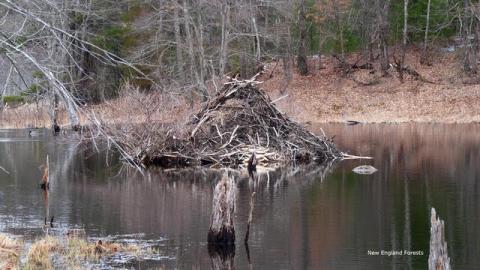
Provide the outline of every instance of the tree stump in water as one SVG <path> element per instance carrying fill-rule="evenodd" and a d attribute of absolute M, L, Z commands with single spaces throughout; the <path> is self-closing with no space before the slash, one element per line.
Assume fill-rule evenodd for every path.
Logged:
<path fill-rule="evenodd" d="M 235 241 L 235 232 L 233 218 L 234 218 L 235 198 L 235 188 L 232 177 L 231 179 L 226 175 L 224 175 L 221 181 L 216 186 L 214 192 L 212 212 L 212 219 L 210 228 L 208 234 L 208 243 L 211 244 L 234 245 Z"/>
<path fill-rule="evenodd" d="M 231 270 L 235 269 L 234 261 L 235 253 L 235 245 L 222 246 L 214 245 L 208 245 L 208 251 L 211 261 L 211 270 Z"/>
<path fill-rule="evenodd" d="M 436 212 L 433 207 L 431 210 L 431 224 L 430 235 L 431 233 L 430 242 L 430 252 L 428 260 L 428 270 L 450 270 L 450 258 L 448 257 L 447 244 L 445 240 L 444 221 L 437 217 Z"/>

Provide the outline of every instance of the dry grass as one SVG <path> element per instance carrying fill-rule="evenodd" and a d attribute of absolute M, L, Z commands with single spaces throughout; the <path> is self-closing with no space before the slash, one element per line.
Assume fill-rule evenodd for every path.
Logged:
<path fill-rule="evenodd" d="M 135 124 L 147 122 L 158 122 L 165 123 L 184 122 L 194 109 L 198 108 L 199 104 L 195 104 L 192 108 L 185 98 L 172 95 L 166 95 L 157 92 L 145 93 L 141 92 L 136 88 L 126 83 L 121 90 L 118 98 L 110 100 L 104 103 L 84 106 L 80 115 L 80 121 L 82 125 L 90 124 L 90 120 L 86 116 L 84 112 L 93 113 L 97 120 L 103 123 L 114 124 L 120 123 L 125 124 Z M 46 109 L 49 105 L 45 103 L 41 103 L 37 106 L 34 104 L 25 104 L 12 108 L 4 108 L 0 113 L 0 128 L 47 128 L 51 127 L 51 121 L 49 113 Z M 69 126 L 69 121 L 66 109 L 60 106 L 58 114 L 58 121 L 60 126 Z"/>
<path fill-rule="evenodd" d="M 69 269 L 78 268 L 86 262 L 93 262 L 98 261 L 101 256 L 109 256 L 119 252 L 131 254 L 135 255 L 142 252 L 141 248 L 134 244 L 128 245 L 116 243 L 104 243 L 100 245 L 99 243 L 89 242 L 84 239 L 78 238 L 69 238 L 65 249 L 62 254 L 68 263 Z"/>
<path fill-rule="evenodd" d="M 84 269 L 85 265 L 97 262 L 103 257 L 107 257 L 119 253 L 137 256 L 144 254 L 152 254 L 156 252 L 148 248 L 142 248 L 135 244 L 123 244 L 111 242 L 102 243 L 89 241 L 83 238 L 71 237 L 46 236 L 39 239 L 30 244 L 26 244 L 21 241 L 0 233 L 0 269 L 3 270 L 25 269 L 30 270 L 38 269 L 44 270 L 60 268 L 65 269 Z M 20 263 L 22 256 L 25 257 L 24 263 Z"/>
<path fill-rule="evenodd" d="M 60 246 L 59 240 L 51 236 L 47 236 L 33 243 L 28 252 L 27 259 L 27 263 L 25 267 L 27 269 L 53 269 L 52 258 L 53 254 L 59 250 Z"/>
<path fill-rule="evenodd" d="M 17 269 L 19 264 L 21 247 L 23 246 L 23 243 L 20 241 L 3 234 L 0 234 L 0 269 L 4 269 L 11 270 Z"/>
<path fill-rule="evenodd" d="M 185 122 L 190 115 L 198 106 L 191 107 L 184 97 L 170 95 L 166 95 L 159 92 L 144 93 L 140 91 L 132 85 L 126 84 L 121 89 L 119 97 L 98 105 L 91 106 L 89 110 L 93 111 L 100 121 L 111 124 L 133 124 L 157 122 L 169 124 L 179 122 Z"/>

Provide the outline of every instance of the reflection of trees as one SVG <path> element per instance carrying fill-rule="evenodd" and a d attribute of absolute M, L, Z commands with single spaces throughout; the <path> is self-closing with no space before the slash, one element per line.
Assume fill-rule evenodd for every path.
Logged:
<path fill-rule="evenodd" d="M 413 124 L 391 125 L 368 125 L 346 126 L 342 124 L 322 126 L 328 134 L 335 135 L 335 140 L 341 149 L 356 154 L 375 157 L 376 165 L 380 162 L 394 170 L 398 174 L 406 171 L 417 174 L 429 173 L 431 175 L 442 175 L 455 173 L 451 169 L 461 170 L 472 169 L 472 163 L 480 164 L 480 150 L 477 146 L 480 141 L 480 125 L 449 125 L 431 124 L 417 125 Z M 425 168 L 435 167 L 435 171 L 426 172 Z M 379 167 L 382 169 L 387 167 Z"/>
<path fill-rule="evenodd" d="M 378 243 L 365 244 L 364 249 L 375 247 L 384 248 L 420 250 L 428 253 L 429 209 L 435 206 L 446 222 L 445 228 L 449 251 L 453 253 L 452 259 L 457 268 L 474 264 L 480 248 L 480 242 L 471 239 L 480 239 L 480 234 L 474 224 L 480 223 L 480 213 L 477 207 L 480 203 L 478 179 L 480 159 L 479 137 L 480 125 L 405 125 L 376 125 L 347 127 L 343 125 L 334 125 L 322 126 L 328 134 L 334 135 L 340 148 L 356 154 L 374 156 L 373 165 L 381 170 L 367 181 L 361 177 L 353 175 L 354 181 L 363 181 L 355 187 L 365 194 L 370 194 L 370 198 L 363 198 L 354 205 L 355 219 L 354 234 L 362 233 L 365 239 L 375 239 Z M 394 267 L 396 263 L 414 268 L 425 268 L 427 256 L 420 257 L 393 257 L 392 262 L 384 260 Z M 346 162 L 341 170 L 347 174 L 358 162 Z M 365 223 L 359 220 L 370 220 Z M 378 259 L 370 262 L 378 263 Z M 385 235 L 391 239 L 384 239 Z"/>

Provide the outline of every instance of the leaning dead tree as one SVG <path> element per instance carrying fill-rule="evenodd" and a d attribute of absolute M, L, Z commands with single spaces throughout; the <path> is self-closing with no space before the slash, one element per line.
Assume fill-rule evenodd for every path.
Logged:
<path fill-rule="evenodd" d="M 167 167 L 178 166 L 211 165 L 234 166 L 245 164 L 254 152 L 259 164 L 298 162 L 296 163 L 322 162 L 342 157 L 342 153 L 338 151 L 331 139 L 325 136 L 317 136 L 289 118 L 278 110 L 268 96 L 256 86 L 260 83 L 254 79 L 242 80 L 232 79 L 213 97 L 204 103 L 203 107 L 192 118 L 185 128 L 177 132 L 172 129 L 167 129 L 160 133 L 158 128 L 154 129 L 149 133 L 145 131 L 143 126 L 138 128 L 138 132 L 126 132 L 122 129 L 111 130 L 117 139 L 131 155 L 135 157 L 135 162 L 145 165 L 155 165 Z"/>
<path fill-rule="evenodd" d="M 450 258 L 448 256 L 447 244 L 445 238 L 444 223 L 445 222 L 438 217 L 434 208 L 431 208 L 431 224 L 430 235 L 431 233 L 430 242 L 430 252 L 428 260 L 428 270 L 451 270 L 450 262 Z"/>
<path fill-rule="evenodd" d="M 235 185 L 232 177 L 231 179 L 226 175 L 224 175 L 221 181 L 216 186 L 214 192 L 212 212 L 212 218 L 210 228 L 208 234 L 208 243 L 211 244 L 234 245 L 235 241 L 234 217 L 235 201 Z"/>

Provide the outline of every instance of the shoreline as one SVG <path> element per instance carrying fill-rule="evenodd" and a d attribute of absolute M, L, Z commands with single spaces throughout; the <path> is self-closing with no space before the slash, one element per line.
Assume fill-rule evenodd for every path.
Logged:
<path fill-rule="evenodd" d="M 308 130 L 310 126 L 314 127 L 320 125 L 341 125 L 350 126 L 373 125 L 447 125 L 451 126 L 458 125 L 480 125 L 480 121 L 462 122 L 451 122 L 429 121 L 419 121 L 412 120 L 408 121 L 399 121 L 365 122 L 360 122 L 357 124 L 352 125 L 347 123 L 346 121 L 313 121 L 299 122 L 300 125 L 304 125 Z M 5 126 L 0 124 L 0 130 L 14 130 L 37 129 L 43 129 L 48 130 L 52 128 L 49 126 L 39 126 L 33 127 L 28 125 L 19 127 Z M 62 130 L 69 130 L 70 126 L 67 124 L 60 126 Z M 87 123 L 82 123 L 82 127 L 87 127 L 90 125 Z M 348 119 L 349 122 L 351 120 L 356 121 L 358 120 L 352 119 Z M 171 124 L 168 122 L 163 122 L 163 124 Z M 131 124 L 130 122 L 125 124 Z"/>
<path fill-rule="evenodd" d="M 408 76 L 402 84 L 394 73 L 385 77 L 363 70 L 356 71 L 347 77 L 341 75 L 335 59 L 328 57 L 323 61 L 324 68 L 313 70 L 306 77 L 294 73 L 290 81 L 286 81 L 284 73 L 281 68 L 274 69 L 274 63 L 267 64 L 265 73 L 258 77 L 259 87 L 273 100 L 275 107 L 292 119 L 302 124 L 315 123 L 344 123 L 351 120 L 367 124 L 398 124 L 407 123 L 430 124 L 480 124 L 480 84 L 470 83 L 472 79 L 456 71 L 458 62 L 453 54 L 441 54 L 431 66 L 423 66 L 418 63 L 419 55 L 414 51 L 407 54 L 407 61 L 415 70 L 434 83 L 424 83 Z M 162 123 L 184 123 L 191 119 L 192 114 L 202 106 L 198 100 L 191 105 L 187 99 L 165 97 L 161 99 L 153 95 L 133 91 L 123 93 L 117 98 L 101 103 L 83 107 L 80 116 L 81 125 L 89 125 L 85 112 L 94 112 L 100 121 L 111 124 L 120 123 L 141 123 L 147 121 Z M 41 106 L 37 108 L 33 103 L 11 108 L 6 108 L 0 111 L 0 128 L 16 128 L 51 127 L 49 112 Z M 69 126 L 66 110 L 60 109 L 58 121 L 61 127 Z M 159 100 L 150 104 L 155 109 L 153 113 L 142 103 L 151 100 Z M 359 85 L 357 81 L 372 82 L 371 86 Z M 355 58 L 354 54 L 349 56 L 351 61 Z"/>

